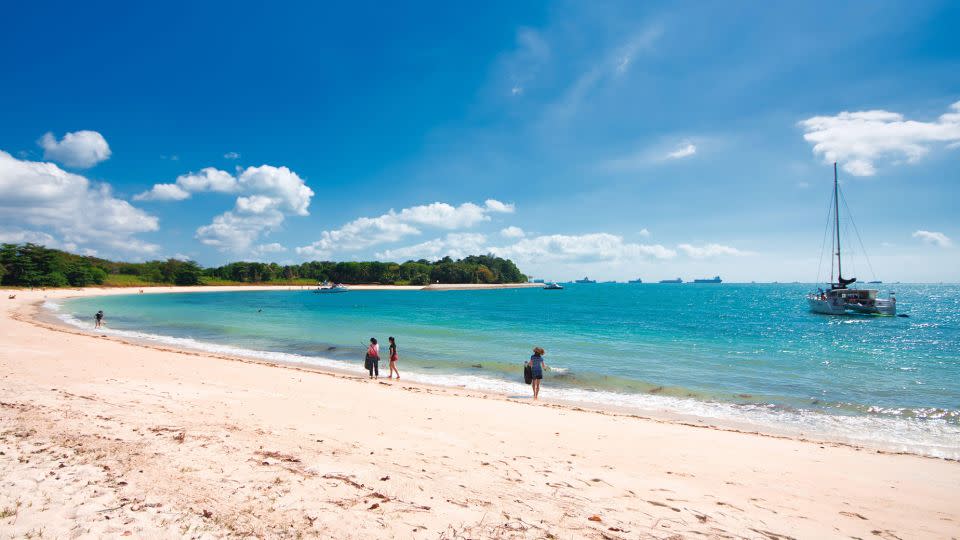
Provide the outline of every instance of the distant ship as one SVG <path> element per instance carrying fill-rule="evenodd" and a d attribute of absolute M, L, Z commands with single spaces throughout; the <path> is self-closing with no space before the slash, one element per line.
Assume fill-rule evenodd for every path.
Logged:
<path fill-rule="evenodd" d="M 682 279 L 678 277 L 678 278 L 667 280 L 663 280 L 659 281 L 659 283 L 666 284 L 676 284 L 683 283 Z"/>
<path fill-rule="evenodd" d="M 643 282 L 641 278 L 638 278 L 634 280 L 629 280 L 628 283 L 639 284 L 643 283 Z"/>
<path fill-rule="evenodd" d="M 875 280 L 871 281 L 868 281 L 868 284 L 880 284 L 884 283 L 880 280 Z"/>
<path fill-rule="evenodd" d="M 584 279 L 575 280 L 575 283 L 586 284 L 594 284 L 597 282 L 594 280 L 592 280 L 587 277 L 582 278 Z"/>
<path fill-rule="evenodd" d="M 718 284 L 722 282 L 721 278 L 719 276 L 715 276 L 715 277 L 707 279 L 708 278 L 700 279 L 696 279 L 695 278 L 694 283 L 707 283 Z"/>

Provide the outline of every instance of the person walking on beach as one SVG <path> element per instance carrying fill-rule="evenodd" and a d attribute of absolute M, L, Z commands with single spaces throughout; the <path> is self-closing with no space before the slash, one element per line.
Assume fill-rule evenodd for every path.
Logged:
<path fill-rule="evenodd" d="M 100 309 L 95 315 L 95 328 L 101 328 L 102 324 L 103 324 L 104 312 Z"/>
<path fill-rule="evenodd" d="M 369 373 L 369 378 L 372 379 L 379 376 L 378 368 L 379 358 L 379 346 L 376 338 L 370 338 L 370 343 L 368 347 L 365 359 L 366 367 Z"/>
<path fill-rule="evenodd" d="M 533 350 L 533 354 L 526 365 L 530 366 L 532 371 L 532 379 L 531 383 L 533 391 L 533 399 L 537 401 L 544 368 L 548 368 L 543 358 L 545 350 L 539 347 L 535 347 Z"/>
<path fill-rule="evenodd" d="M 393 374 L 396 373 L 396 377 L 399 381 L 400 376 L 396 366 L 398 359 L 397 347 L 396 345 L 395 338 L 391 336 L 388 338 L 389 344 L 389 362 L 390 374 L 389 378 L 393 378 Z"/>

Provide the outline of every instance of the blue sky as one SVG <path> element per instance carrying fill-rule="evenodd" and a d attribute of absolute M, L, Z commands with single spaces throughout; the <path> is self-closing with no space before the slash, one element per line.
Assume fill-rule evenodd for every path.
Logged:
<path fill-rule="evenodd" d="M 852 252 L 860 277 L 909 281 L 958 281 L 960 172 L 960 5 L 954 2 L 876 2 L 783 4 L 588 2 L 485 2 L 481 7 L 450 3 L 267 6 L 261 3 L 100 3 L 90 6 L 38 2 L 6 6 L 0 93 L 0 241 L 32 241 L 113 258 L 188 257 L 207 265 L 242 259 L 282 261 L 432 258 L 488 251 L 511 257 L 532 275 L 561 280 L 588 274 L 599 279 L 723 276 L 730 280 L 814 280 L 818 266 L 834 158 L 841 163 L 841 180 L 872 266 Z"/>

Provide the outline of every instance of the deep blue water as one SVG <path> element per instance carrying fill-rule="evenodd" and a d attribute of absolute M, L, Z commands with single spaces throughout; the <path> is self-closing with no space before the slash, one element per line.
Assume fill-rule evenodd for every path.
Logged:
<path fill-rule="evenodd" d="M 64 301 L 61 311 L 89 325 L 95 310 L 105 310 L 110 330 L 187 339 L 186 344 L 214 350 L 222 346 L 244 349 L 250 355 L 361 370 L 363 346 L 372 335 L 385 344 L 388 335 L 397 336 L 401 357 L 400 368 L 411 379 L 524 394 L 520 367 L 535 344 L 546 349 L 547 372 L 544 395 L 644 409 L 663 409 L 712 418 L 735 419 L 960 458 L 960 287 L 953 285 L 895 285 L 899 310 L 910 317 L 831 317 L 808 313 L 804 296 L 810 285 L 571 284 L 561 291 L 526 289 L 483 291 L 365 291 L 320 295 L 305 290 L 112 296 Z"/>

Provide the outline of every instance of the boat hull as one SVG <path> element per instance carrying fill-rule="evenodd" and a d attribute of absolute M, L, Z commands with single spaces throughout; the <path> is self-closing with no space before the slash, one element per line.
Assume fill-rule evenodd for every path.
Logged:
<path fill-rule="evenodd" d="M 877 300 L 875 305 L 865 305 L 857 303 L 846 303 L 831 298 L 823 299 L 813 296 L 807 298 L 811 312 L 829 315 L 849 315 L 854 314 L 873 315 L 896 316 L 896 302 L 893 300 Z"/>

